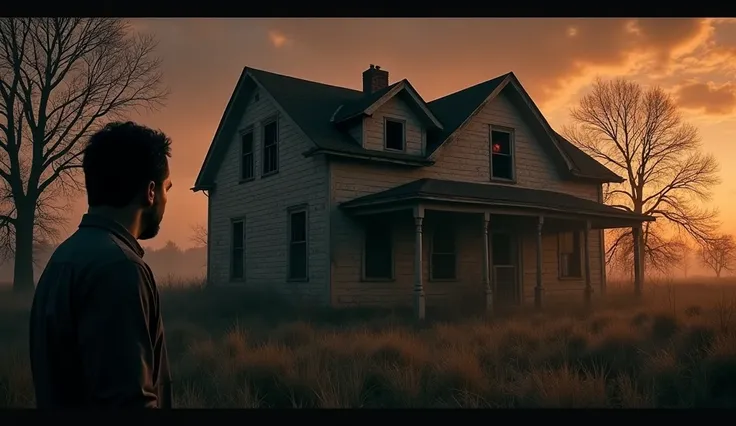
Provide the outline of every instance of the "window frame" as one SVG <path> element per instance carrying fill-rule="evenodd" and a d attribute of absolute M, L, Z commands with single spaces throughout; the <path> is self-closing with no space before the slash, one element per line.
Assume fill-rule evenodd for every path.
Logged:
<path fill-rule="evenodd" d="M 489 177 L 490 181 L 496 181 L 506 183 L 516 183 L 516 166 L 515 159 L 516 161 L 515 142 L 515 129 L 508 127 L 493 125 L 489 125 L 489 135 L 488 133 L 489 141 L 488 145 L 489 151 Z M 508 157 L 510 157 L 511 165 L 511 178 L 494 176 L 493 160 L 495 156 L 507 156 L 500 153 L 493 153 L 493 132 L 504 133 L 509 134 L 509 152 Z"/>
<path fill-rule="evenodd" d="M 309 230 L 309 219 L 308 204 L 302 204 L 287 208 L 287 268 L 286 273 L 288 282 L 305 282 L 309 281 Z M 304 263 L 305 265 L 303 277 L 296 277 L 292 276 L 292 249 L 295 244 L 304 244 Z M 305 241 L 292 241 L 292 237 L 293 215 L 304 213 L 304 223 Z"/>
<path fill-rule="evenodd" d="M 230 225 L 230 236 L 229 259 L 229 282 L 246 282 L 246 234 L 246 221 L 244 216 L 238 216 L 240 217 L 231 218 Z M 235 253 L 237 249 L 235 246 L 235 224 L 242 224 L 241 247 L 239 248 L 242 261 L 242 276 L 235 276 Z"/>
<path fill-rule="evenodd" d="M 458 271 L 459 273 L 458 262 L 459 258 L 458 253 L 458 237 L 456 227 L 451 223 L 437 224 L 432 230 L 430 244 L 430 254 L 429 258 L 430 266 L 430 281 L 458 281 Z M 445 277 L 435 277 L 435 255 L 442 256 L 453 256 L 454 270 L 454 276 L 449 278 Z M 435 238 L 444 231 L 448 231 L 452 239 L 453 253 L 436 252 L 436 242 Z"/>
<path fill-rule="evenodd" d="M 383 144 L 384 150 L 392 152 L 406 152 L 406 120 L 392 117 L 384 117 L 384 142 Z M 400 149 L 392 148 L 388 146 L 388 124 L 390 123 L 400 124 L 402 127 L 402 148 Z"/>
<path fill-rule="evenodd" d="M 362 252 L 361 280 L 365 282 L 389 282 L 395 280 L 395 256 L 396 252 L 395 247 L 395 234 L 392 222 L 368 222 L 363 225 Z M 390 261 L 389 276 L 387 277 L 373 276 L 367 276 L 368 252 L 368 235 L 376 235 L 370 232 L 371 227 L 385 226 L 388 231 L 388 245 L 390 249 Z"/>
<path fill-rule="evenodd" d="M 239 183 L 248 182 L 254 180 L 256 175 L 255 164 L 255 137 L 254 126 L 251 125 L 243 129 L 239 132 L 240 140 L 240 164 Z M 250 134 L 251 136 L 251 149 L 250 153 L 244 153 L 244 138 Z M 248 178 L 244 176 L 245 165 L 246 163 L 245 158 L 248 154 L 251 165 L 251 174 Z"/>
<path fill-rule="evenodd" d="M 561 280 L 578 280 L 582 279 L 584 275 L 583 252 L 584 248 L 582 231 L 565 231 L 557 233 L 558 247 L 558 278 Z M 577 259 L 578 265 L 578 270 L 577 275 L 563 274 L 563 255 L 567 255 L 566 254 Z M 569 253 L 567 252 L 563 252 L 563 235 L 567 234 L 572 235 L 573 251 Z M 575 247 L 577 241 L 577 256 L 575 256 Z"/>
<path fill-rule="evenodd" d="M 280 124 L 278 114 L 261 122 L 261 138 L 262 154 L 261 177 L 266 177 L 278 174 L 280 167 L 279 155 L 280 135 Z M 275 142 L 270 145 L 266 145 L 266 127 L 273 124 L 275 127 Z M 273 152 L 275 160 L 275 168 L 272 170 L 268 170 L 268 164 L 266 160 L 266 156 L 270 149 L 273 149 Z"/>

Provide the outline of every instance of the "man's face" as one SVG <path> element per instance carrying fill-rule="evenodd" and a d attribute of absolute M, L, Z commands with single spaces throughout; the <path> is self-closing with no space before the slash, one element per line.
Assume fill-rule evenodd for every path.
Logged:
<path fill-rule="evenodd" d="M 153 188 L 153 203 L 148 207 L 144 209 L 142 216 L 142 229 L 139 238 L 141 240 L 146 240 L 154 238 L 158 234 L 165 210 L 167 201 L 167 194 L 173 184 L 168 176 L 162 184 Z"/>

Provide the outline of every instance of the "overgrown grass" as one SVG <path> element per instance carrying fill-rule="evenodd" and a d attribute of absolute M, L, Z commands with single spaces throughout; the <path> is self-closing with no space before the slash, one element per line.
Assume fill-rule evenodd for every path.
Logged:
<path fill-rule="evenodd" d="M 491 320 L 469 319 L 413 325 L 405 312 L 353 311 L 308 311 L 295 309 L 274 298 L 231 291 L 213 291 L 196 287 L 170 286 L 163 291 L 165 322 L 175 385 L 176 407 L 324 407 L 736 407 L 736 285 L 651 285 L 642 301 L 626 295 L 610 294 L 605 303 L 588 310 L 579 305 L 548 307 L 546 313 L 520 312 Z M 4 293 L 0 299 L 0 407 L 34 407 L 27 351 L 27 324 L 28 302 Z"/>

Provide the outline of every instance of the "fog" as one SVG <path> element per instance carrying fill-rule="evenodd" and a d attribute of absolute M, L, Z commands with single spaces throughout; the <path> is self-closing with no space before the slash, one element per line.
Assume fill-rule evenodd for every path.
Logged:
<path fill-rule="evenodd" d="M 182 283 L 203 280 L 206 275 L 206 248 L 192 248 L 182 249 L 169 240 L 163 247 L 158 250 L 144 247 L 145 251 L 144 259 L 152 269 L 159 285 L 167 285 L 173 283 Z M 38 279 L 56 246 L 46 245 L 37 246 L 34 261 L 34 278 Z M 8 286 L 12 283 L 14 259 L 12 257 L 3 261 L 0 265 L 0 286 Z"/>
<path fill-rule="evenodd" d="M 159 285 L 165 286 L 171 284 L 177 285 L 204 281 L 206 274 L 206 247 L 181 248 L 169 240 L 164 246 L 159 249 L 144 247 L 145 253 L 144 259 L 152 269 Z M 714 272 L 703 266 L 696 256 L 692 255 L 686 257 L 685 262 L 670 269 L 667 274 L 660 274 L 650 269 L 646 271 L 648 279 L 670 279 L 691 281 L 706 278 L 714 278 Z M 34 264 L 34 277 L 37 281 L 56 246 L 52 245 L 36 246 Z M 13 279 L 13 267 L 14 259 L 10 257 L 0 263 L 0 287 L 10 286 Z M 610 281 L 626 281 L 631 279 L 630 273 L 608 269 L 606 278 Z M 724 270 L 723 277 L 733 276 L 733 272 Z"/>

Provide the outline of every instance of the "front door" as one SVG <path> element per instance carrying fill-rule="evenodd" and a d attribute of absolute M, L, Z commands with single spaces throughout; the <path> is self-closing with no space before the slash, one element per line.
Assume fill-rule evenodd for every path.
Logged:
<path fill-rule="evenodd" d="M 502 232 L 492 232 L 490 236 L 491 240 L 491 261 L 494 287 L 494 298 L 496 306 L 507 306 L 517 304 L 518 300 L 518 239 L 515 234 Z"/>

